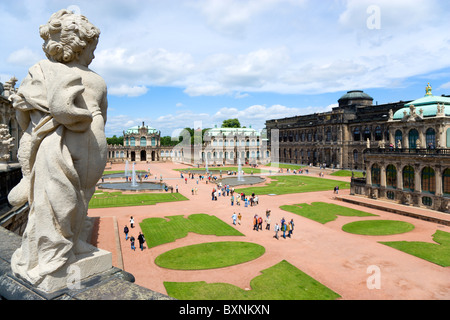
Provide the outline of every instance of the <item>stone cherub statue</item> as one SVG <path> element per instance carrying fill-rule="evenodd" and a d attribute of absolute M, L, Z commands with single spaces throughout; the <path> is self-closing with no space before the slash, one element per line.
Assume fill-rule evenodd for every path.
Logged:
<path fill-rule="evenodd" d="M 14 138 L 10 135 L 8 126 L 5 124 L 0 124 L 0 169 L 2 164 L 2 163 L 6 164 L 10 157 L 10 152 L 14 146 L 13 142 Z"/>
<path fill-rule="evenodd" d="M 107 100 L 107 88 L 103 79 L 87 67 L 94 58 L 94 52 L 101 32 L 83 16 L 63 9 L 52 15 L 47 24 L 40 26 L 40 36 L 44 39 L 43 49 L 48 59 L 40 61 L 29 69 L 28 76 L 24 79 L 17 92 L 10 97 L 16 112 L 17 119 L 24 133 L 20 141 L 18 156 L 22 169 L 23 177 L 21 181 L 8 195 L 9 202 L 13 205 L 23 205 L 28 201 L 30 210 L 28 221 L 22 240 L 22 245 L 12 256 L 11 265 L 13 273 L 35 285 L 41 283 L 45 278 L 78 259 L 77 255 L 93 251 L 94 248 L 86 243 L 86 229 L 88 204 L 95 190 L 95 185 L 101 177 L 106 163 L 107 149 L 104 127 L 106 122 Z"/>

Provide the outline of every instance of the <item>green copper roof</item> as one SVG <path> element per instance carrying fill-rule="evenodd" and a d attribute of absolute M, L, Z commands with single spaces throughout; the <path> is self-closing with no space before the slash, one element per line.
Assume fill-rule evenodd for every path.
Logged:
<path fill-rule="evenodd" d="M 420 113 L 421 108 L 423 111 L 423 117 L 432 117 L 437 115 L 437 109 L 438 105 L 444 105 L 444 113 L 446 116 L 450 116 L 450 98 L 448 97 L 436 96 L 429 95 L 413 101 L 405 105 L 405 107 L 398 110 L 394 115 L 393 120 L 401 120 L 404 116 L 405 110 L 409 115 L 410 110 L 410 106 L 416 106 L 416 113 Z"/>
<path fill-rule="evenodd" d="M 353 91 L 349 91 L 338 100 L 351 100 L 364 99 L 373 100 L 373 98 L 361 90 L 351 90 Z"/>
<path fill-rule="evenodd" d="M 258 130 L 250 128 L 212 128 L 207 131 L 207 132 L 209 136 L 226 135 L 246 135 L 253 134 L 259 137 L 260 133 Z"/>
<path fill-rule="evenodd" d="M 140 129 L 143 127 L 141 126 L 135 126 L 126 130 L 126 134 L 138 134 Z M 157 130 L 156 129 L 149 126 L 144 126 L 147 130 L 148 134 L 152 134 L 157 132 Z"/>

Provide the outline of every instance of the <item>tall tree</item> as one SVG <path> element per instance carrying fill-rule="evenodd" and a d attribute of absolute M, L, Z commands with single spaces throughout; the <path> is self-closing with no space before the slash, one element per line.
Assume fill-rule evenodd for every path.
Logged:
<path fill-rule="evenodd" d="M 236 118 L 232 119 L 230 119 L 224 120 L 222 124 L 222 128 L 241 128 L 241 125 L 238 119 Z"/>

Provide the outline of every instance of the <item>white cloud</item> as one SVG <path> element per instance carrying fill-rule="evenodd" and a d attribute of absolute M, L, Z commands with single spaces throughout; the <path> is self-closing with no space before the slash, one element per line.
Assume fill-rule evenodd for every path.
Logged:
<path fill-rule="evenodd" d="M 29 67 L 36 63 L 39 59 L 43 58 L 41 57 L 43 56 L 35 52 L 27 47 L 23 48 L 15 51 L 10 54 L 7 59 L 7 62 L 18 66 Z"/>
<path fill-rule="evenodd" d="M 119 96 L 137 97 L 145 94 L 148 92 L 148 88 L 144 86 L 135 86 L 121 85 L 117 87 L 109 87 L 108 89 L 108 93 L 112 95 Z"/>
<path fill-rule="evenodd" d="M 443 84 L 438 88 L 438 90 L 445 89 L 450 89 L 450 82 L 447 82 Z"/>

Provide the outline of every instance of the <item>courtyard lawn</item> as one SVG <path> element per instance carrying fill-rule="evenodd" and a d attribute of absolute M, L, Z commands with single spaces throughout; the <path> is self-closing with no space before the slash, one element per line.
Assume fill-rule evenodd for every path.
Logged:
<path fill-rule="evenodd" d="M 413 230 L 415 226 L 407 222 L 402 221 L 384 220 L 369 220 L 367 221 L 357 221 L 347 224 L 342 227 L 342 230 L 349 233 L 364 235 L 372 235 L 376 236 L 383 235 L 391 235 L 405 233 Z"/>
<path fill-rule="evenodd" d="M 122 194 L 122 192 L 112 192 L 96 191 L 93 196 L 89 204 L 89 209 L 100 208 L 123 207 L 131 206 L 154 205 L 157 203 L 179 201 L 189 200 L 179 193 L 144 193 L 126 194 Z"/>
<path fill-rule="evenodd" d="M 303 203 L 303 204 L 290 205 L 286 205 L 280 206 L 281 209 L 304 217 L 315 221 L 324 224 L 328 222 L 333 221 L 339 216 L 352 216 L 359 217 L 376 216 L 376 215 L 354 209 L 346 207 L 328 203 L 318 202 L 314 202 L 310 204 Z"/>
<path fill-rule="evenodd" d="M 431 243 L 421 242 L 412 241 L 412 242 L 407 241 L 379 242 L 383 244 L 404 252 L 444 267 L 450 267 L 450 233 L 439 230 L 438 229 L 434 235 L 433 234 L 433 239 L 436 243 L 435 244 Z"/>
<path fill-rule="evenodd" d="M 335 186 L 339 186 L 340 190 L 350 188 L 350 183 L 346 182 L 327 179 L 308 176 L 304 174 L 294 174 L 296 175 L 282 176 L 270 176 L 271 181 L 264 186 L 243 188 L 235 190 L 239 193 L 251 194 L 253 192 L 258 195 L 273 194 L 279 195 L 283 194 L 287 194 L 308 192 L 333 190 Z"/>
<path fill-rule="evenodd" d="M 180 300 L 334 300 L 340 298 L 340 295 L 326 287 L 288 262 L 284 260 L 279 263 L 267 269 L 261 271 L 262 274 L 252 279 L 250 285 L 252 290 L 245 290 L 230 284 L 223 283 L 189 282 L 164 282 L 168 295 Z"/>
<path fill-rule="evenodd" d="M 238 167 L 209 167 L 208 170 L 210 173 L 218 175 L 222 171 L 222 176 L 227 176 L 227 171 L 238 171 Z M 241 170 L 246 174 L 251 174 L 253 171 L 253 174 L 268 173 L 269 173 L 269 169 L 265 169 L 246 167 L 242 167 Z M 198 168 L 194 168 L 178 169 L 174 169 L 172 170 L 179 171 L 191 171 L 189 172 L 194 173 L 197 171 L 205 171 L 205 167 L 202 167 Z"/>
<path fill-rule="evenodd" d="M 215 242 L 192 245 L 179 248 L 168 251 L 160 255 L 155 259 L 155 263 L 159 266 L 165 268 L 179 270 L 199 270 L 220 268 L 235 265 L 253 260 L 259 257 L 265 253 L 265 248 L 260 245 L 248 242 L 226 241 L 228 242 Z"/>
<path fill-rule="evenodd" d="M 347 177 L 351 177 L 352 175 L 352 171 L 350 170 L 340 170 L 330 174 L 332 176 Z M 359 171 L 353 171 L 353 174 L 355 178 L 360 178 L 364 177 L 363 172 Z"/>
<path fill-rule="evenodd" d="M 140 224 L 141 229 L 146 239 L 148 248 L 155 247 L 162 244 L 168 243 L 187 236 L 189 232 L 205 235 L 228 236 L 242 236 L 244 235 L 231 226 L 214 216 L 203 214 L 193 214 L 186 218 L 181 215 L 175 216 L 171 216 L 164 218 L 152 218 L 144 219 Z"/>
<path fill-rule="evenodd" d="M 273 162 L 275 163 L 269 163 L 265 166 L 270 167 L 274 167 L 286 169 L 297 170 L 305 167 L 309 167 L 307 165 L 289 164 L 285 164 L 279 163 Z"/>

